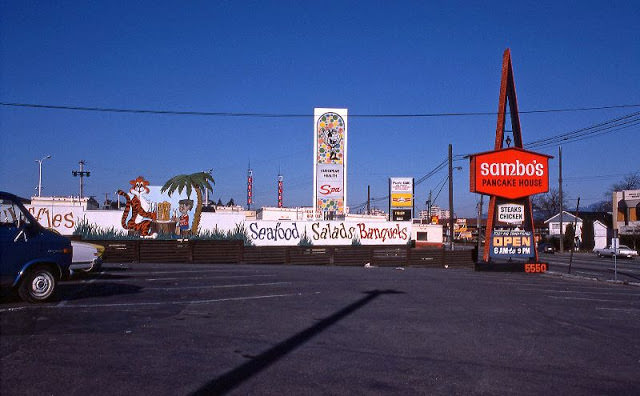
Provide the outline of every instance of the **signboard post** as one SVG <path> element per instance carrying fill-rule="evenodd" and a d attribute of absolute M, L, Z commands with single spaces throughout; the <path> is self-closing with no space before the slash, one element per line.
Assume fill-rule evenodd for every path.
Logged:
<path fill-rule="evenodd" d="M 470 155 L 470 191 L 491 196 L 490 197 L 482 265 L 497 260 L 506 260 L 510 262 L 514 259 L 526 260 L 521 268 L 527 272 L 546 272 L 546 264 L 538 262 L 538 255 L 535 245 L 535 231 L 530 197 L 535 194 L 547 192 L 549 188 L 548 160 L 553 157 L 543 154 L 527 151 L 523 147 L 510 53 L 508 48 L 503 57 L 501 84 L 495 142 L 493 151 Z M 509 105 L 514 147 L 504 148 L 507 102 Z"/>

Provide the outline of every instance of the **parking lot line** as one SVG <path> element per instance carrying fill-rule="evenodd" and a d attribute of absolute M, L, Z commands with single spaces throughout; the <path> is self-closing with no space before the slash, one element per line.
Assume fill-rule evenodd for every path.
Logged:
<path fill-rule="evenodd" d="M 523 288 L 518 290 L 551 293 L 581 294 L 596 295 L 605 295 L 627 297 L 640 297 L 640 293 L 631 292 L 630 294 L 628 290 L 619 290 L 597 291 L 567 290 L 545 289 L 527 288 Z M 593 290 L 593 288 L 589 289 Z"/>
<path fill-rule="evenodd" d="M 577 297 L 561 296 L 556 296 L 546 295 L 547 298 L 563 300 L 581 300 L 586 301 L 603 302 L 624 303 L 636 303 L 633 301 L 628 301 L 617 299 L 618 300 L 608 299 L 602 299 Z"/>
<path fill-rule="evenodd" d="M 205 279 L 222 279 L 241 278 L 264 277 L 273 277 L 277 275 L 273 274 L 263 274 L 261 275 L 242 275 L 220 276 L 209 277 Z M 163 278 L 151 278 L 143 279 L 146 281 L 156 281 L 179 280 L 201 280 L 205 278 L 201 277 L 185 277 Z"/>
<path fill-rule="evenodd" d="M 221 285 L 194 286 L 176 287 L 148 287 L 143 290 L 173 290 L 196 289 L 206 289 L 229 288 L 243 287 L 266 286 L 271 286 L 278 285 L 291 284 L 291 282 L 272 282 L 268 283 L 257 283 L 243 284 Z"/>
<path fill-rule="evenodd" d="M 200 270 L 174 270 L 152 271 L 147 271 L 131 270 L 125 271 L 129 274 L 137 275 L 140 274 L 155 274 L 188 273 L 205 273 L 214 272 L 219 273 L 230 272 L 234 273 L 241 272 L 262 272 L 250 269 L 243 269 L 237 268 L 239 269 L 222 269 Z"/>
<path fill-rule="evenodd" d="M 209 304 L 225 302 L 246 301 L 252 300 L 271 299 L 298 296 L 303 296 L 303 293 L 299 292 L 298 293 L 276 294 L 252 296 L 235 297 L 201 300 L 177 301 L 147 302 L 116 303 L 104 304 L 80 304 L 62 305 L 58 304 L 54 305 L 29 305 L 4 309 L 0 309 L 0 313 L 5 312 L 13 312 L 30 309 L 62 309 L 66 308 L 70 309 L 83 308 L 96 308 L 141 307 L 150 306 L 173 305 L 186 305 Z"/>

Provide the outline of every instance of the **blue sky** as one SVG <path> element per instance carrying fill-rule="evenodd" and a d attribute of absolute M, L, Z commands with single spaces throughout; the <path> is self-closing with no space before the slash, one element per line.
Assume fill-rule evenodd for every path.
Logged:
<path fill-rule="evenodd" d="M 640 104 L 640 3 L 632 1 L 600 2 L 444 2 L 334 1 L 318 2 L 282 1 L 184 2 L 44 2 L 0 1 L 0 102 L 89 107 L 210 112 L 291 114 L 307 116 L 263 118 L 136 114 L 23 108 L 0 106 L 0 189 L 24 196 L 33 196 L 38 177 L 37 159 L 49 154 L 54 157 L 43 164 L 43 195 L 77 195 L 79 180 L 71 175 L 82 158 L 91 172 L 84 190 L 101 201 L 140 174 L 158 186 L 174 175 L 214 168 L 214 199 L 246 201 L 246 170 L 250 160 L 254 172 L 255 206 L 275 206 L 278 169 L 284 176 L 285 206 L 312 205 L 313 107 L 349 108 L 348 206 L 364 203 L 368 184 L 375 198 L 387 195 L 387 177 L 423 177 L 445 158 L 450 142 L 455 156 L 494 149 L 496 115 L 449 117 L 377 118 L 356 115 L 492 112 L 497 111 L 502 53 L 510 47 L 520 111 Z M 569 198 L 586 205 L 603 199 L 606 189 L 625 175 L 640 171 L 638 126 L 563 145 L 564 189 Z M 523 144 L 571 131 L 637 111 L 640 106 L 602 110 L 521 114 Z M 454 176 L 455 212 L 462 216 L 474 216 L 478 196 L 469 192 L 468 161 L 462 160 Z M 435 194 L 446 176 L 445 169 L 416 187 L 417 209 L 422 209 L 430 189 Z M 551 185 L 557 184 L 557 158 L 551 161 Z M 435 202 L 447 207 L 446 187 Z M 557 157 L 557 146 L 537 150 Z"/>

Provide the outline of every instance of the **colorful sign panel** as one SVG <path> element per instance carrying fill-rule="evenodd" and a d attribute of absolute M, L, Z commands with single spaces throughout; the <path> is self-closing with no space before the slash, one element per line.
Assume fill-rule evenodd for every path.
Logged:
<path fill-rule="evenodd" d="M 247 180 L 247 204 L 248 208 L 250 208 L 252 203 L 253 203 L 253 172 L 250 168 L 248 171 Z"/>
<path fill-rule="evenodd" d="M 500 222 L 512 224 L 522 224 L 524 221 L 524 205 L 520 204 L 510 203 L 503 204 L 497 205 L 497 220 Z"/>
<path fill-rule="evenodd" d="M 278 201 L 277 207 L 279 208 L 283 208 L 283 176 L 279 175 L 278 177 L 277 188 L 277 203 Z"/>
<path fill-rule="evenodd" d="M 347 183 L 346 177 L 347 155 L 347 123 L 348 109 L 314 108 L 314 117 L 314 212 L 323 218 L 329 213 L 337 215 L 344 215 L 347 199 L 347 193 L 346 189 Z"/>
<path fill-rule="evenodd" d="M 470 169 L 470 191 L 510 199 L 515 199 L 549 191 L 549 175 L 548 162 L 549 156 L 528 151 L 518 148 L 507 148 L 484 153 L 475 154 L 471 156 Z"/>
<path fill-rule="evenodd" d="M 509 229 L 505 230 L 493 230 L 491 238 L 491 246 L 490 257 L 497 258 L 510 258 L 514 257 L 527 258 L 534 255 L 533 235 L 531 231 Z"/>
<path fill-rule="evenodd" d="M 413 178 L 390 178 L 390 206 L 393 208 L 413 208 L 414 189 L 413 185 L 414 181 Z"/>

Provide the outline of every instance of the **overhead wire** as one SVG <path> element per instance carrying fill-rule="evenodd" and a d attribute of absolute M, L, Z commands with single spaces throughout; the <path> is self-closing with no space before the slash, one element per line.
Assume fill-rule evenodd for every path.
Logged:
<path fill-rule="evenodd" d="M 640 112 L 635 112 L 629 114 L 585 127 L 569 132 L 533 141 L 527 144 L 527 148 L 541 148 L 555 145 L 559 143 L 565 143 L 579 141 L 592 137 L 598 136 L 607 133 L 611 133 L 640 124 Z"/>
<path fill-rule="evenodd" d="M 237 117 L 280 118 L 297 118 L 312 117 L 312 114 L 278 113 L 238 112 L 206 111 L 196 111 L 192 110 L 186 111 L 151 109 L 117 108 L 105 107 L 79 106 L 10 102 L 9 102 L 0 102 L 0 106 L 39 109 L 80 111 L 122 113 L 165 115 L 192 116 Z M 350 117 L 369 118 L 414 118 L 437 117 L 480 116 L 496 115 L 499 112 L 437 112 L 433 113 L 365 114 L 351 114 Z M 520 114 L 532 114 L 606 110 L 615 109 L 640 107 L 640 104 L 624 104 L 620 105 L 551 109 L 525 110 L 517 112 Z"/>

